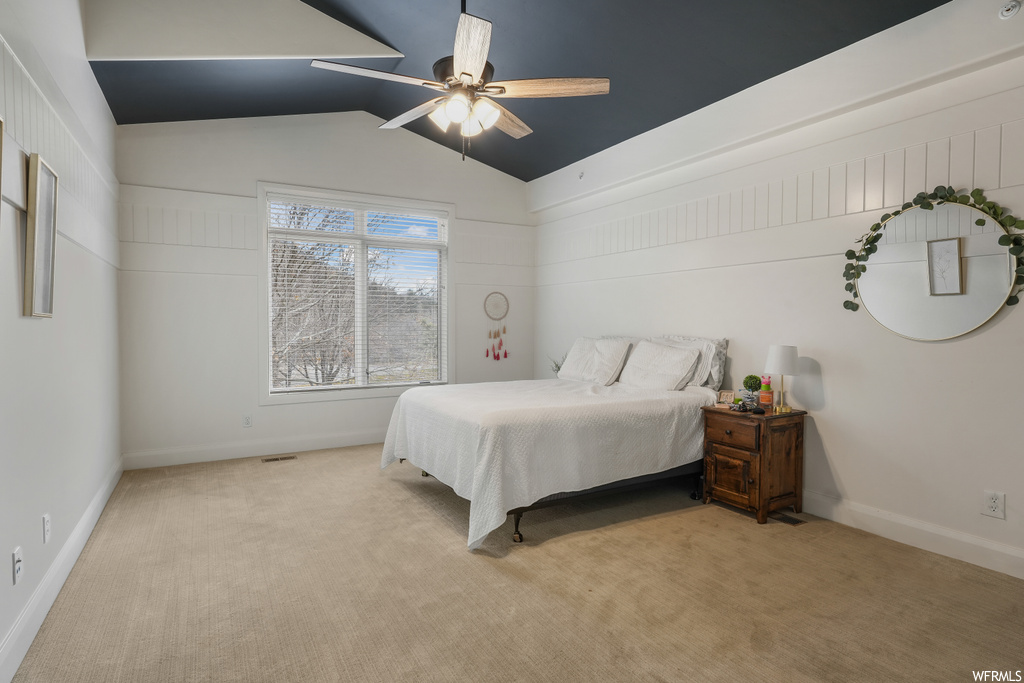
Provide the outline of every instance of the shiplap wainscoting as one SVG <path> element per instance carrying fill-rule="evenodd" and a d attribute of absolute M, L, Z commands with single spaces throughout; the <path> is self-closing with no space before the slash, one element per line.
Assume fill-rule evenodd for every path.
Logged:
<path fill-rule="evenodd" d="M 8 581 L 0 593 L 0 682 L 11 679 L 77 559 L 121 473 L 118 392 L 117 268 L 119 256 L 117 221 L 118 181 L 113 172 L 113 152 L 86 152 L 95 147 L 70 132 L 86 128 L 67 117 L 106 122 L 110 130 L 81 132 L 112 138 L 114 124 L 103 99 L 96 97 L 89 112 L 70 111 L 69 103 L 48 99 L 37 83 L 52 80 L 47 73 L 29 71 L 4 38 L 0 47 L 0 114 L 5 120 L 2 201 L 0 208 L 0 344 L 3 382 L 0 398 L 0 548 L 23 548 L 25 570 L 17 586 Z M 29 318 L 22 315 L 22 279 L 24 271 L 28 157 L 37 152 L 59 175 L 53 319 Z M 51 515 L 53 532 L 48 543 L 42 544 L 40 519 L 45 512 Z M 6 27 L 13 21 L 6 6 L 0 9 Z M 27 61 L 38 69 L 45 60 L 34 59 Z"/>
<path fill-rule="evenodd" d="M 1019 152 L 1024 144 L 1024 118 L 1007 123 L 799 173 L 766 179 L 762 182 L 679 203 L 660 206 L 607 221 L 550 234 L 550 230 L 541 230 L 540 264 L 545 265 L 801 223 L 852 214 L 876 212 L 911 201 L 918 192 L 941 184 L 969 190 L 977 186 L 991 191 L 1024 184 L 1024 156 Z"/>

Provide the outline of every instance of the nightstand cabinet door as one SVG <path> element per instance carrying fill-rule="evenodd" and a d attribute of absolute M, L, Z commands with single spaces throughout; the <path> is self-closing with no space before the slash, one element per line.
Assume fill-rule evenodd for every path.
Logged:
<path fill-rule="evenodd" d="M 759 478 L 759 461 L 758 454 L 710 442 L 706 456 L 705 471 L 706 495 L 712 495 L 717 499 L 749 509 L 755 509 L 759 498 L 758 482 Z"/>
<path fill-rule="evenodd" d="M 704 501 L 717 500 L 754 512 L 759 523 L 766 523 L 768 512 L 791 506 L 798 513 L 802 508 L 804 411 L 793 411 L 789 413 L 756 415 L 707 406 L 703 409 L 705 422 L 705 464 Z"/>

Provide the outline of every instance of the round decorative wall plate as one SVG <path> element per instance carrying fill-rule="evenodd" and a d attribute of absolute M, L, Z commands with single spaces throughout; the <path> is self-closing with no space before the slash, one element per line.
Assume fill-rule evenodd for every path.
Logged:
<path fill-rule="evenodd" d="M 495 291 L 486 296 L 484 302 L 484 309 L 487 316 L 492 320 L 498 321 L 503 319 L 507 316 L 509 309 L 509 303 L 507 297 L 500 292 Z"/>

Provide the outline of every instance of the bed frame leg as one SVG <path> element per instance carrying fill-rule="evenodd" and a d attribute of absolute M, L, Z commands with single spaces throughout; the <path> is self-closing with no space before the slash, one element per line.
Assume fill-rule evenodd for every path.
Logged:
<path fill-rule="evenodd" d="M 517 512 L 513 513 L 514 525 L 514 531 L 512 535 L 512 539 L 514 543 L 519 543 L 523 542 L 523 536 L 519 530 L 519 526 L 523 513 Z"/>
<path fill-rule="evenodd" d="M 398 461 L 400 463 L 404 463 L 406 459 L 404 458 L 399 458 Z"/>
<path fill-rule="evenodd" d="M 703 475 L 695 475 L 693 478 L 693 487 L 691 491 L 690 498 L 693 500 L 701 500 L 703 497 L 703 487 L 704 479 Z"/>

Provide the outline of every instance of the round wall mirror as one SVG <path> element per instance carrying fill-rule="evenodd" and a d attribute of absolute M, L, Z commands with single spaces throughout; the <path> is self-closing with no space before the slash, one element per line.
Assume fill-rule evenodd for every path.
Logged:
<path fill-rule="evenodd" d="M 862 305 L 877 322 L 895 333 L 914 340 L 935 341 L 953 338 L 977 329 L 994 316 L 1005 303 L 1013 288 L 1015 259 L 997 241 L 1005 232 L 991 217 L 970 206 L 948 203 L 926 210 L 914 206 L 887 222 L 876 253 L 871 256 L 868 270 L 855 282 Z M 976 224 L 977 219 L 986 219 L 983 227 Z"/>

